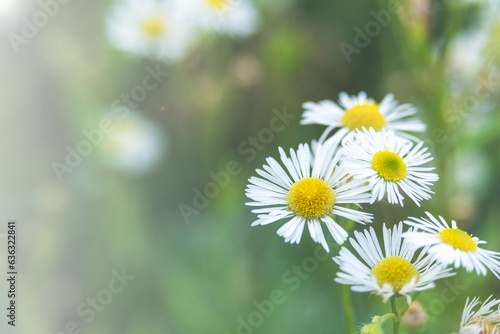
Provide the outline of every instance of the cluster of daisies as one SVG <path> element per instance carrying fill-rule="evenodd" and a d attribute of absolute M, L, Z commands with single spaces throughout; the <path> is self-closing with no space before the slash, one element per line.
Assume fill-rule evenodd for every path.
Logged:
<path fill-rule="evenodd" d="M 373 215 L 362 210 L 361 205 L 386 199 L 388 203 L 403 206 L 406 197 L 418 205 L 432 196 L 431 186 L 438 180 L 438 175 L 432 172 L 434 168 L 426 165 L 432 160 L 431 155 L 415 135 L 425 131 L 425 125 L 416 117 L 417 109 L 409 104 L 399 104 L 392 95 L 387 95 L 379 104 L 362 92 L 355 96 L 340 93 L 338 104 L 330 100 L 305 103 L 302 124 L 320 124 L 327 127 L 319 139 L 289 151 L 279 148 L 279 161 L 269 156 L 264 167 L 255 171 L 259 176 L 250 177 L 246 192 L 257 218 L 251 226 L 270 224 L 285 221 L 276 233 L 290 243 L 300 243 L 306 225 L 312 239 L 330 252 L 325 228 L 336 243 L 342 245 L 348 238 L 352 249 L 343 246 L 333 261 L 340 266 L 335 281 L 349 286 L 355 292 L 371 292 L 381 295 L 384 300 L 404 296 L 411 303 L 411 293 L 432 288 L 436 280 L 454 275 L 451 267 L 465 269 L 485 276 L 488 270 L 500 279 L 500 254 L 480 247 L 484 242 L 458 228 L 455 220 L 449 224 L 441 217 L 437 218 L 426 211 L 426 218 L 410 218 L 390 228 L 383 226 L 381 244 L 373 226 L 361 232 L 355 231 L 349 239 L 349 230 L 354 222 L 362 224 L 372 223 Z M 487 302 L 476 312 L 471 311 L 479 302 L 475 298 L 465 309 L 460 333 L 480 333 L 486 325 L 499 330 L 500 311 L 493 309 L 500 301 L 494 300 Z M 473 332 L 470 328 L 480 329 Z"/>
<path fill-rule="evenodd" d="M 248 36 L 256 30 L 258 19 L 257 12 L 251 0 L 121 0 L 115 5 L 108 19 L 108 34 L 110 39 L 117 47 L 134 54 L 166 60 L 177 60 L 181 58 L 188 52 L 191 45 L 202 36 L 202 32 L 211 31 L 238 36 Z"/>

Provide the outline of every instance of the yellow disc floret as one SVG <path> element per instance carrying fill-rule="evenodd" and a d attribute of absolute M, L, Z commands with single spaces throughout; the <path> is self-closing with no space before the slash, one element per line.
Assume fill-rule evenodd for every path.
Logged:
<path fill-rule="evenodd" d="M 318 178 L 314 178 L 310 177 L 297 181 L 290 189 L 287 196 L 287 203 L 291 211 L 292 211 L 298 216 L 308 219 L 316 219 L 325 216 L 331 212 L 335 203 L 335 193 L 328 183 Z"/>
<path fill-rule="evenodd" d="M 166 29 L 165 23 L 161 16 L 153 16 L 143 20 L 141 23 L 141 27 L 143 31 L 148 37 L 155 38 L 161 37 L 165 33 Z"/>
<path fill-rule="evenodd" d="M 378 172 L 379 176 L 388 181 L 397 182 L 405 178 L 407 174 L 407 170 L 406 165 L 401 157 L 394 153 L 387 150 L 385 151 L 380 151 L 374 154 L 372 161 L 372 168 Z"/>
<path fill-rule="evenodd" d="M 220 10 L 226 8 L 229 4 L 230 0 L 207 0 L 208 5 L 212 7 Z"/>
<path fill-rule="evenodd" d="M 356 105 L 350 109 L 346 110 L 341 120 L 342 124 L 346 127 L 352 130 L 359 129 L 357 130 L 362 130 L 362 127 L 368 128 L 373 128 L 377 131 L 381 130 L 386 125 L 386 121 L 384 117 L 380 111 L 378 105 L 374 101 L 370 101 L 372 102 Z"/>
<path fill-rule="evenodd" d="M 477 248 L 477 243 L 472 239 L 472 235 L 470 235 L 463 231 L 459 229 L 448 228 L 441 231 L 439 234 L 440 239 L 445 243 L 450 245 L 457 249 L 465 251 L 475 251 Z"/>
<path fill-rule="evenodd" d="M 382 288 L 384 284 L 390 284 L 394 292 L 397 293 L 408 283 L 414 278 L 418 278 L 418 272 L 414 265 L 407 260 L 398 256 L 391 256 L 383 259 L 373 268 L 371 272 L 375 277 L 379 286 Z"/>

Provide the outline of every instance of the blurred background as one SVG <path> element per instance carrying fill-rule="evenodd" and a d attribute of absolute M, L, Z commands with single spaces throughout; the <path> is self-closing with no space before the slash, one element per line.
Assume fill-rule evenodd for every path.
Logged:
<path fill-rule="evenodd" d="M 500 252 L 499 222 L 500 210 L 500 112 L 500 9 L 498 1 L 360 0 L 350 2 L 282 0 L 254 1 L 259 23 L 251 34 L 240 36 L 212 31 L 201 32 L 181 58 L 173 60 L 142 56 L 117 48 L 106 34 L 109 15 L 118 1 L 55 1 L 58 12 L 43 23 L 44 4 L 52 1 L 0 0 L 1 55 L 0 124 L 1 173 L 0 178 L 0 265 L 6 269 L 6 220 L 18 221 L 18 325 L 13 329 L 2 318 L 1 333 L 122 333 L 126 334 L 149 333 L 346 333 L 341 288 L 333 279 L 338 267 L 329 259 L 339 251 L 335 247 L 327 257 L 305 232 L 300 246 L 287 244 L 275 234 L 281 223 L 250 228 L 255 217 L 245 205 L 244 187 L 269 155 L 277 157 L 277 147 L 290 148 L 319 137 L 324 126 L 299 126 L 303 102 L 336 99 L 342 90 L 354 95 L 363 90 L 379 101 L 389 92 L 401 102 L 415 104 L 429 131 L 421 137 L 433 153 L 440 181 L 432 188 L 437 194 L 419 208 L 407 200 L 404 208 L 383 202 L 364 208 L 375 214 L 374 229 L 427 211 L 458 221 L 466 230 L 488 241 L 487 248 Z M 438 282 L 436 287 L 419 297 L 431 321 L 416 332 L 447 333 L 457 331 L 466 296 L 500 297 L 500 284 L 494 276 L 480 277 L 459 270 L 458 277 Z M 357 324 L 368 323 L 373 315 L 390 312 L 390 306 L 374 295 L 352 294 Z M 273 118 L 279 118 L 280 131 L 268 131 Z M 1 279 L 2 303 L 6 302 L 6 281 Z M 127 96 L 133 96 L 131 111 L 124 107 Z M 41 23 L 32 32 L 25 20 Z"/>

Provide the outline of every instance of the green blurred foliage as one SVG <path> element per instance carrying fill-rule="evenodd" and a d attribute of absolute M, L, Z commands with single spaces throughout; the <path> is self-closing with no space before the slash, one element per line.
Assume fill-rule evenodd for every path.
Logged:
<path fill-rule="evenodd" d="M 373 19 L 371 12 L 386 9 L 388 3 L 363 0 L 350 2 L 281 0 L 258 3 L 263 20 L 259 32 L 245 40 L 207 34 L 181 63 L 167 64 L 133 57 L 111 47 L 104 34 L 106 16 L 113 2 L 71 2 L 16 56 L 6 44 L 2 51 L 3 86 L 2 147 L 4 162 L 1 205 L 5 220 L 14 216 L 21 223 L 21 305 L 20 330 L 24 333 L 59 333 L 69 321 L 76 321 L 85 333 L 237 333 L 240 319 L 247 321 L 258 309 L 257 304 L 270 299 L 275 290 L 282 292 L 284 300 L 254 329 L 253 333 L 345 333 L 341 287 L 333 281 L 337 266 L 329 259 L 320 262 L 304 279 L 291 271 L 312 256 L 316 247 L 306 232 L 300 245 L 287 245 L 275 233 L 280 224 L 250 228 L 254 216 L 245 204 L 244 190 L 247 180 L 268 156 L 277 156 L 277 146 L 288 148 L 320 136 L 323 126 L 299 126 L 302 102 L 336 98 L 341 90 L 354 94 L 363 90 L 378 100 L 392 92 L 400 102 L 416 104 L 429 127 L 424 139 L 431 148 L 441 180 L 435 187 L 436 196 L 420 208 L 408 202 L 404 208 L 379 203 L 367 209 L 375 214 L 374 228 L 380 229 L 383 222 L 391 225 L 408 216 L 422 216 L 425 209 L 458 220 L 471 232 L 488 241 L 488 249 L 500 250 L 498 232 L 500 171 L 500 127 L 498 83 L 499 33 L 494 33 L 484 53 L 487 61 L 472 82 L 462 82 L 448 72 L 447 58 L 453 38 L 465 30 L 483 26 L 479 5 L 454 5 L 451 1 L 403 1 L 404 8 L 348 64 L 339 46 L 343 42 L 353 44 L 356 26 L 362 29 Z M 146 67 L 159 64 L 170 74 L 167 80 L 136 108 L 162 128 L 169 146 L 161 162 L 146 175 L 133 175 L 107 167 L 97 150 L 59 184 L 50 163 L 64 160 L 67 145 L 74 146 L 82 137 L 82 129 L 95 128 L 114 100 L 142 80 Z M 431 319 L 425 333 L 456 332 L 466 296 L 500 296 L 499 282 L 490 274 L 486 278 L 460 272 L 458 278 L 465 287 L 452 301 L 439 303 L 445 288 L 454 278 L 438 283 L 436 289 L 423 293 L 420 298 Z M 107 286 L 113 271 L 123 267 L 136 278 L 88 324 L 76 312 L 78 305 Z M 224 171 L 231 160 L 237 161 L 241 171 L 187 224 L 179 211 L 179 204 L 193 205 L 194 191 L 211 182 L 210 172 Z M 240 145 L 269 125 L 274 109 L 285 109 L 297 117 L 252 155 L 242 153 Z M 390 306 L 371 294 L 352 294 L 359 328 L 374 316 L 390 312 Z M 490 95 L 477 101 L 474 91 L 484 77 L 496 72 L 496 83 Z M 414 2 L 429 6 L 424 12 L 411 9 Z"/>

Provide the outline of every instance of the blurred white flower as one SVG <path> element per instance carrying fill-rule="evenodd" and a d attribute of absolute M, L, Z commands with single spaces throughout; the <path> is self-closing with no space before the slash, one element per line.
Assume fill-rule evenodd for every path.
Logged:
<path fill-rule="evenodd" d="M 185 1 L 186 11 L 189 11 L 193 21 L 203 29 L 208 30 L 214 30 L 223 33 L 227 33 L 233 35 L 246 36 L 251 34 L 256 30 L 258 22 L 258 14 L 254 5 L 250 0 L 192 0 Z"/>
<path fill-rule="evenodd" d="M 488 41 L 488 37 L 483 30 L 477 29 L 473 30 L 467 31 L 459 35 L 451 42 L 448 64 L 450 74 L 460 80 L 467 81 L 475 80 L 481 69 L 484 64 L 484 49 L 486 46 Z"/>
<path fill-rule="evenodd" d="M 193 32 L 193 28 L 189 21 L 186 17 L 184 12 L 185 6 L 181 5 L 182 1 L 169 0 L 165 1 L 145 0 L 124 0 L 117 3 L 108 19 L 108 34 L 111 41 L 118 47 L 126 51 L 140 55 L 156 58 L 174 60 L 182 58 L 185 54 L 194 37 Z"/>
<path fill-rule="evenodd" d="M 156 125 L 139 114 L 139 113 L 130 111 L 126 116 L 113 116 L 111 119 L 113 126 L 109 134 L 106 134 L 103 145 L 104 151 L 104 156 L 107 162 L 115 167 L 129 171 L 139 173 L 145 172 L 153 166 L 159 159 L 162 155 L 164 147 L 164 137 L 159 129 Z"/>

